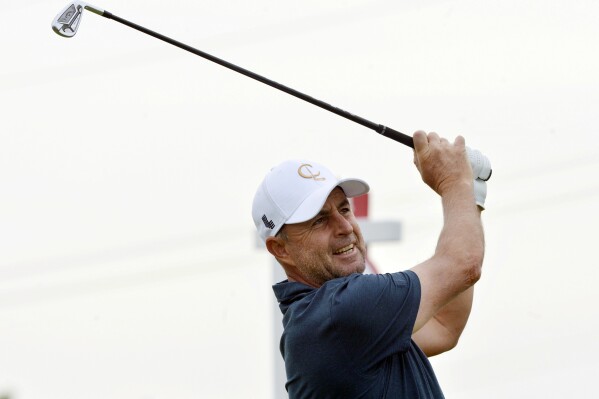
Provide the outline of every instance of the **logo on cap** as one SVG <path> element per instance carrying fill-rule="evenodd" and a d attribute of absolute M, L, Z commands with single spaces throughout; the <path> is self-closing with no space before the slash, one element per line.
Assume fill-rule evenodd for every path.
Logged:
<path fill-rule="evenodd" d="M 316 181 L 323 181 L 327 179 L 323 177 L 319 177 L 320 175 L 320 171 L 315 173 L 310 169 L 314 166 L 308 164 L 302 164 L 298 169 L 298 174 L 302 177 L 308 179 L 312 179 Z"/>
<path fill-rule="evenodd" d="M 265 214 L 262 216 L 262 220 L 266 227 L 270 229 L 274 229 L 275 227 L 275 225 L 273 221 L 271 220 L 269 221 Z"/>

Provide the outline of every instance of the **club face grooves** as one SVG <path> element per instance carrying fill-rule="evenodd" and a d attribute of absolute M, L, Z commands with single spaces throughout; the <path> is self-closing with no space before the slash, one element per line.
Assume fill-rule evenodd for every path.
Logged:
<path fill-rule="evenodd" d="M 60 36 L 69 38 L 75 35 L 80 24 L 83 12 L 84 4 L 79 2 L 74 2 L 67 5 L 54 19 L 52 23 L 52 29 Z"/>
<path fill-rule="evenodd" d="M 81 1 L 75 1 L 68 4 L 52 21 L 52 28 L 54 32 L 63 37 L 69 38 L 74 36 L 76 34 L 82 18 L 84 8 L 99 15 L 104 15 L 105 11 L 104 10 Z"/>

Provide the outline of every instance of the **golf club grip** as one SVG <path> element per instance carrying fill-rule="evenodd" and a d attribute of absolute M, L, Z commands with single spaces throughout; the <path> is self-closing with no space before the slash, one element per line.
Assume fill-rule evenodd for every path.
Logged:
<path fill-rule="evenodd" d="M 377 132 L 384 136 L 403 144 L 413 149 L 414 145 L 413 138 L 403 133 L 397 131 L 391 128 L 381 125 Z"/>
<path fill-rule="evenodd" d="M 260 75 L 219 58 L 161 34 L 129 21 L 117 16 L 104 9 L 101 15 L 146 34 L 161 40 L 213 62 L 239 73 L 284 92 L 357 123 L 376 131 L 382 135 L 392 139 L 409 147 L 414 148 L 413 141 L 411 137 L 387 127 L 373 122 L 334 106 Z"/>

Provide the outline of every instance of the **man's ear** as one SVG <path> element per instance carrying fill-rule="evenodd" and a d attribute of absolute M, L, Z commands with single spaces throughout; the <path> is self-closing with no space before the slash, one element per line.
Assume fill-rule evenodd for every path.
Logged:
<path fill-rule="evenodd" d="M 288 257 L 289 255 L 286 248 L 286 244 L 284 240 L 280 237 L 271 237 L 273 236 L 267 238 L 265 242 L 267 250 L 274 256 L 279 259 L 283 259 Z"/>

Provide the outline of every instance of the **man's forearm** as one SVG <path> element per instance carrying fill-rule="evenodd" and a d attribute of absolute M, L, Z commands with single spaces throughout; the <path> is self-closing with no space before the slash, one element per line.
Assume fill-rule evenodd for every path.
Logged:
<path fill-rule="evenodd" d="M 457 261 L 459 264 L 449 267 L 456 267 L 466 266 L 462 263 L 470 261 L 473 258 L 479 259 L 481 264 L 484 256 L 484 234 L 481 221 L 481 209 L 475 205 L 473 198 L 473 189 L 471 184 L 468 184 L 466 190 L 456 185 L 453 193 L 442 197 L 444 220 L 444 226 L 438 241 L 435 255 L 449 260 L 448 264 L 452 264 L 451 260 Z"/>
<path fill-rule="evenodd" d="M 434 277 L 436 281 L 449 283 L 453 280 L 463 287 L 457 293 L 432 315 L 429 321 L 414 333 L 413 338 L 427 356 L 433 356 L 449 350 L 456 346 L 468 320 L 472 306 L 473 298 L 473 286 L 480 275 L 480 265 L 484 256 L 484 234 L 480 217 L 480 208 L 465 206 L 465 202 L 474 205 L 468 200 L 469 196 L 458 195 L 452 198 L 443 198 L 444 206 L 444 219 L 445 223 L 433 258 L 445 270 Z M 462 278 L 456 281 L 452 276 L 456 272 L 463 273 Z M 467 264 L 471 262 L 479 264 L 473 268 Z M 465 273 L 457 270 L 471 270 Z"/>
<path fill-rule="evenodd" d="M 454 338 L 456 344 L 466 324 L 472 308 L 474 287 L 471 287 L 460 293 L 453 299 L 440 309 L 434 317 Z M 466 238 L 462 242 L 464 252 L 478 252 L 484 258 L 484 234 L 480 218 L 482 209 L 477 207 L 477 210 L 467 218 L 465 223 L 470 224 L 469 228 L 474 231 L 468 235 L 462 235 L 461 237 Z M 462 228 L 467 226 L 461 225 Z M 473 248 L 469 248 L 470 244 Z"/>
<path fill-rule="evenodd" d="M 426 354 L 430 356 L 449 350 L 456 346 L 461 335 L 467 323 L 472 307 L 473 300 L 474 286 L 470 287 L 458 294 L 435 314 L 432 319 L 430 335 L 435 329 L 438 337 L 445 337 L 437 348 L 428 348 L 433 350 Z M 463 223 L 459 228 L 468 228 L 473 229 L 476 233 L 469 235 L 461 236 L 470 238 L 463 240 L 460 244 L 464 245 L 462 250 L 467 253 L 470 252 L 479 253 L 484 258 L 484 234 L 480 217 L 482 210 L 478 207 L 476 211 L 463 219 Z M 448 242 L 442 242 L 444 239 L 442 234 L 439 245 L 446 245 Z M 448 211 L 444 216 L 451 217 Z M 459 217 L 461 216 L 453 214 L 453 217 Z"/>

